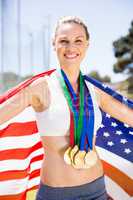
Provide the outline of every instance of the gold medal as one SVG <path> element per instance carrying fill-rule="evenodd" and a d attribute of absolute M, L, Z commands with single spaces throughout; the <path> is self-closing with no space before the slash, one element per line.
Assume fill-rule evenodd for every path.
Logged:
<path fill-rule="evenodd" d="M 74 158 L 73 167 L 79 169 L 83 169 L 85 164 L 84 162 L 85 154 L 86 156 L 86 151 L 82 150 L 83 151 L 78 151 L 78 152 L 75 156 Z"/>
<path fill-rule="evenodd" d="M 98 157 L 95 151 L 91 150 L 92 151 L 88 151 L 85 156 L 84 160 L 85 164 L 85 168 L 89 168 L 95 165 L 98 159 Z"/>
<path fill-rule="evenodd" d="M 79 149 L 77 145 L 76 145 L 71 149 L 70 154 L 71 163 L 73 163 L 75 154 L 77 153 Z"/>
<path fill-rule="evenodd" d="M 70 152 L 72 148 L 70 147 L 68 147 L 64 154 L 64 162 L 65 160 L 66 164 L 71 165 L 71 163 Z"/>

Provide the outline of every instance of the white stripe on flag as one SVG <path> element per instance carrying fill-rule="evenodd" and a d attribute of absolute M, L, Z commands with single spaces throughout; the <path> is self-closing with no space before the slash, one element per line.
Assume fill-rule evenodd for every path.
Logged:
<path fill-rule="evenodd" d="M 133 179 L 133 168 L 132 163 L 127 160 L 123 159 L 125 158 L 120 157 L 117 155 L 106 150 L 102 148 L 97 146 L 96 148 L 98 152 L 101 159 L 104 160 L 118 169 L 123 172 L 129 177 L 132 177 Z"/>
<path fill-rule="evenodd" d="M 36 156 L 38 155 L 42 155 L 42 149 L 41 151 L 39 150 L 38 149 L 36 153 L 36 151 L 34 152 L 29 156 L 25 159 L 16 159 L 6 160 L 0 161 L 0 172 L 2 172 L 14 170 L 23 170 L 27 169 L 30 163 L 31 163 L 31 159 L 34 158 L 35 154 Z M 35 165 L 37 168 L 38 169 L 40 168 L 40 164 L 37 165 L 39 166 Z M 43 162 L 41 161 L 35 161 L 38 162 Z M 35 167 L 32 168 L 35 169 Z"/>
<path fill-rule="evenodd" d="M 31 162 L 30 169 L 30 173 L 35 170 L 38 169 L 40 169 L 42 164 L 42 160 L 38 161 L 36 161 L 32 163 Z"/>
<path fill-rule="evenodd" d="M 12 195 L 21 193 L 25 191 L 27 189 L 28 185 L 29 177 L 25 177 L 27 178 L 14 180 L 6 181 L 1 181 L 0 188 L 0 196 L 5 195 L 9 195 L 13 194 Z"/>
<path fill-rule="evenodd" d="M 35 134 L 23 136 L 16 136 L 8 137 L 4 137 L 0 139 L 0 151 L 12 149 L 24 148 L 28 148 L 34 146 L 38 141 L 39 143 L 40 139 L 39 133 L 35 133 Z"/>
<path fill-rule="evenodd" d="M 21 160 L 12 160 L 14 159 L 10 160 L 0 161 L 0 172 L 3 172 L 13 170 L 23 170 L 27 169 L 30 163 L 30 158 L 28 157 L 27 159 Z"/>
<path fill-rule="evenodd" d="M 14 122 L 19 122 L 17 123 L 21 122 L 19 123 L 23 122 L 22 123 L 26 122 L 35 121 L 35 113 L 32 107 L 29 107 L 27 108 L 19 114 L 6 122 L 4 124 L 0 125 L 0 130 L 6 127 L 10 124 Z"/>
<path fill-rule="evenodd" d="M 40 177 L 36 177 L 31 179 L 30 179 L 28 183 L 28 189 L 29 189 L 40 184 Z"/>
<path fill-rule="evenodd" d="M 43 148 L 39 148 L 39 149 L 33 151 L 30 155 L 30 159 L 31 159 L 37 156 L 44 154 Z"/>

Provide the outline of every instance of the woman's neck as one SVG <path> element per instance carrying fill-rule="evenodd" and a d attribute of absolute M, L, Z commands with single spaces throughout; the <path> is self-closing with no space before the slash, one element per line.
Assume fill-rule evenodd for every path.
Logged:
<path fill-rule="evenodd" d="M 78 83 L 78 81 L 80 70 L 78 67 L 74 68 L 75 67 L 71 68 L 73 67 L 69 68 L 71 67 L 67 68 L 69 67 L 65 68 L 67 67 L 61 67 L 61 68 L 65 73 L 67 76 L 67 77 L 72 85 L 74 85 Z"/>
<path fill-rule="evenodd" d="M 78 81 L 80 70 L 77 66 L 77 68 L 72 68 L 68 67 L 70 68 L 66 67 L 68 68 L 62 67 L 61 68 L 65 73 L 73 88 L 76 94 L 78 91 Z"/>

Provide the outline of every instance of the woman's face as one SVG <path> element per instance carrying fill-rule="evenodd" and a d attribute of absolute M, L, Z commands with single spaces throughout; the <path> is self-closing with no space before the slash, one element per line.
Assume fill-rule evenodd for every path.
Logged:
<path fill-rule="evenodd" d="M 80 64 L 84 57 L 88 46 L 88 41 L 86 38 L 86 34 L 84 29 L 83 26 L 75 23 L 67 23 L 60 25 L 56 33 L 56 35 L 53 43 L 55 51 L 56 51 L 59 62 L 61 67 L 79 66 L 80 68 Z"/>

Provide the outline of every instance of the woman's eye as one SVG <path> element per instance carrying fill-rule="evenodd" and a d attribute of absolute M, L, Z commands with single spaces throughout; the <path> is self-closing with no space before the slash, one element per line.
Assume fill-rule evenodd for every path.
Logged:
<path fill-rule="evenodd" d="M 70 42 L 67 40 L 61 40 L 60 43 L 63 44 L 68 44 Z"/>
<path fill-rule="evenodd" d="M 75 41 L 76 43 L 81 44 L 82 42 L 82 40 L 79 40 L 79 39 Z"/>

